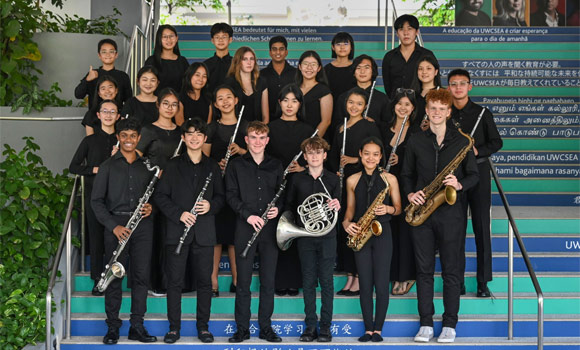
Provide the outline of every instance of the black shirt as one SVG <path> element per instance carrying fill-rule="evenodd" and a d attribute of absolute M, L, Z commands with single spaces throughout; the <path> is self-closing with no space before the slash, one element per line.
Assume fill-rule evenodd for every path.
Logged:
<path fill-rule="evenodd" d="M 261 216 L 264 212 L 269 202 L 273 200 L 278 189 L 282 181 L 283 169 L 280 161 L 266 154 L 262 162 L 258 166 L 249 152 L 244 155 L 236 158 L 231 161 L 225 176 L 226 190 L 226 198 L 227 202 L 240 219 L 245 222 L 249 216 L 254 215 Z M 282 198 L 275 205 L 280 209 L 282 206 Z M 242 229 L 238 224 L 237 230 Z"/>
<path fill-rule="evenodd" d="M 233 88 L 239 100 L 240 107 L 245 106 L 244 112 L 241 118 L 247 121 L 262 120 L 262 108 L 261 104 L 263 91 L 268 88 L 265 81 L 261 76 L 257 79 L 256 86 L 251 95 L 246 95 L 241 86 L 234 77 L 231 76 L 226 78 L 224 83 Z"/>
<path fill-rule="evenodd" d="M 219 122 L 219 120 L 212 120 L 212 122 L 208 125 L 207 138 L 206 144 L 211 144 L 211 152 L 210 157 L 218 162 L 219 162 L 225 157 L 230 140 L 235 130 L 236 124 L 229 125 L 225 125 Z M 239 127 L 234 142 L 240 147 L 246 149 L 245 136 L 245 132 L 247 128 L 247 121 L 241 119 Z M 239 155 L 235 155 L 231 157 L 236 157 Z M 231 161 L 234 158 L 230 158 Z"/>
<path fill-rule="evenodd" d="M 430 55 L 435 57 L 431 51 L 415 43 L 415 48 L 408 61 L 405 61 L 405 59 L 401 53 L 399 46 L 386 53 L 382 62 L 382 73 L 385 90 L 391 99 L 394 97 L 396 88 L 410 88 L 417 70 L 418 60 L 425 55 Z"/>
<path fill-rule="evenodd" d="M 436 136 L 430 129 L 410 135 L 407 145 L 401 173 L 401 179 L 403 191 L 405 195 L 422 189 L 431 183 L 435 178 L 455 157 L 468 143 L 468 140 L 455 129 L 447 127 L 443 142 L 440 148 L 437 144 Z M 479 174 L 473 151 L 470 150 L 459 167 L 455 170 L 454 174 L 462 185 L 464 191 L 476 185 L 479 179 Z"/>
<path fill-rule="evenodd" d="M 158 120 L 158 110 L 156 102 L 143 102 L 139 101 L 136 97 L 132 97 L 124 103 L 121 113 L 121 118 L 126 118 L 127 116 L 135 118 L 140 122 L 142 126 L 148 125 Z"/>
<path fill-rule="evenodd" d="M 209 70 L 209 82 L 208 80 L 209 91 L 213 94 L 218 86 L 224 83 L 226 76 L 231 64 L 232 58 L 229 54 L 221 58 L 216 54 L 209 58 L 204 61 Z"/>
<path fill-rule="evenodd" d="M 283 167 L 287 167 L 291 161 L 300 151 L 300 146 L 303 141 L 311 136 L 315 129 L 311 126 L 301 121 L 286 121 L 281 119 L 277 119 L 269 124 L 270 133 L 269 134 L 270 139 L 266 151 L 272 156 L 278 159 L 282 162 Z M 297 161 L 302 165 L 306 164 L 304 159 L 302 157 Z"/>
<path fill-rule="evenodd" d="M 100 164 L 99 170 L 95 178 L 91 198 L 91 205 L 96 216 L 99 222 L 105 226 L 107 230 L 112 231 L 118 225 L 113 216 L 113 212 L 133 212 L 139 203 L 140 198 L 144 195 L 146 189 L 151 180 L 154 173 L 148 170 L 143 159 L 137 153 L 137 159 L 130 165 L 120 151 Z"/>
<path fill-rule="evenodd" d="M 474 146 L 478 152 L 477 158 L 479 163 L 480 159 L 484 160 L 503 147 L 503 142 L 495 124 L 492 113 L 486 108 L 482 118 L 473 136 L 474 138 Z M 471 135 L 473 129 L 481 112 L 483 107 L 473 102 L 470 98 L 462 110 L 458 110 L 454 105 L 452 108 L 452 119 L 458 122 L 463 132 Z"/>
<path fill-rule="evenodd" d="M 202 119 L 202 121 L 207 122 L 211 102 L 209 98 L 201 94 L 199 98 L 196 100 L 191 99 L 187 93 L 180 93 L 180 100 L 184 107 L 184 121 L 196 117 Z"/>
<path fill-rule="evenodd" d="M 295 83 L 295 78 L 297 69 L 285 61 L 284 67 L 280 75 L 275 71 L 271 62 L 265 68 L 260 71 L 260 76 L 265 79 L 268 91 L 268 94 L 270 122 L 280 118 L 281 114 L 278 107 L 278 96 L 281 89 L 288 84 Z"/>
<path fill-rule="evenodd" d="M 322 83 L 318 83 L 310 90 L 304 95 L 304 108 L 305 112 L 304 121 L 308 124 L 312 126 L 313 128 L 317 128 L 321 121 L 321 110 L 320 99 L 330 94 L 331 94 L 331 90 L 326 84 Z M 330 130 L 326 130 L 326 134 L 328 134 Z"/>
<path fill-rule="evenodd" d="M 92 184 L 95 175 L 93 172 L 93 168 L 98 166 L 104 161 L 111 157 L 111 153 L 113 148 L 117 142 L 116 134 L 108 134 L 99 127 L 95 129 L 95 133 L 84 138 L 79 145 L 71 161 L 69 168 L 71 173 L 85 176 L 88 185 Z"/>
<path fill-rule="evenodd" d="M 332 63 L 328 63 L 324 68 L 327 77 L 328 83 L 335 102 L 340 95 L 347 91 L 356 86 L 356 81 L 353 75 L 353 69 L 352 64 L 346 67 L 335 67 Z"/>
<path fill-rule="evenodd" d="M 491 19 L 486 13 L 482 11 L 478 11 L 476 16 L 473 15 L 465 10 L 463 10 L 456 16 L 455 23 L 456 26 L 491 26 Z"/>
<path fill-rule="evenodd" d="M 332 198 L 340 199 L 340 189 L 338 176 L 328 170 L 324 169 L 320 177 L 315 178 L 310 174 L 308 169 L 304 170 L 304 171 L 297 173 L 290 179 L 285 202 L 284 210 L 290 210 L 294 213 L 295 223 L 300 227 L 304 227 L 303 223 L 299 218 L 297 207 L 302 204 L 307 197 L 315 193 L 326 193 L 324 186 Z M 326 235 L 323 237 L 331 237 L 336 236 L 336 227 Z"/>
<path fill-rule="evenodd" d="M 163 170 L 166 164 L 166 163 L 173 155 L 180 141 L 181 134 L 179 126 L 172 130 L 165 130 L 153 124 L 142 127 L 141 138 L 138 144 L 137 149 L 143 153 L 143 155 L 149 159 L 153 165 L 159 165 Z"/>
<path fill-rule="evenodd" d="M 185 72 L 189 66 L 187 59 L 181 55 L 175 60 L 161 59 L 160 66 L 156 62 L 154 56 L 150 56 L 145 62 L 145 65 L 151 65 L 156 67 L 159 72 L 159 84 L 156 93 L 167 87 L 172 87 L 178 94 L 181 90 L 183 77 Z"/>
<path fill-rule="evenodd" d="M 98 77 L 108 75 L 114 78 L 118 85 L 118 99 L 121 103 L 127 101 L 132 95 L 132 90 L 129 76 L 124 72 L 114 68 L 109 71 L 104 70 L 102 66 L 97 69 Z M 80 82 L 75 89 L 74 94 L 77 99 L 82 99 L 88 95 L 88 104 L 89 108 L 93 107 L 96 100 L 95 100 L 98 95 L 96 90 L 97 78 L 89 82 L 86 79 L 88 73 Z"/>
<path fill-rule="evenodd" d="M 354 190 L 355 198 L 355 213 L 354 211 L 353 221 L 356 222 L 365 214 L 370 206 L 379 194 L 385 189 L 386 185 L 379 172 L 376 168 L 370 176 L 363 170 Z M 377 215 L 376 219 L 383 225 L 388 223 L 391 218 L 391 214 Z M 383 204 L 390 205 L 390 198 L 387 194 L 383 200 Z"/>

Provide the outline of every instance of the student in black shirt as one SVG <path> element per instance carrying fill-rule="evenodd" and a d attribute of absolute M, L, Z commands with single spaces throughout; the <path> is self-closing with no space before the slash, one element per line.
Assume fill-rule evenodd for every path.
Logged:
<path fill-rule="evenodd" d="M 280 112 L 276 107 L 278 104 L 278 96 L 281 89 L 285 86 L 291 83 L 294 83 L 297 69 L 289 64 L 286 60 L 288 53 L 288 44 L 286 38 L 282 36 L 273 36 L 269 42 L 269 54 L 271 58 L 271 62 L 265 68 L 260 71 L 260 75 L 266 80 L 269 99 L 269 109 L 270 115 L 269 122 L 272 122 L 280 117 Z"/>
<path fill-rule="evenodd" d="M 230 338 L 228 342 L 238 343 L 250 338 L 249 323 L 251 314 L 250 309 L 251 298 L 250 285 L 252 280 L 253 264 L 256 251 L 260 252 L 260 293 L 258 319 L 260 330 L 259 338 L 271 342 L 281 342 L 281 339 L 271 327 L 271 318 L 274 307 L 274 283 L 278 250 L 275 233 L 279 208 L 283 205 L 279 202 L 275 204 L 266 215 L 269 220 L 265 225 L 262 216 L 270 201 L 274 199 L 282 180 L 283 170 L 280 161 L 264 153 L 268 140 L 268 126 L 261 122 L 255 121 L 249 123 L 245 138 L 249 153 L 232 160 L 226 172 L 226 198 L 227 202 L 237 215 L 235 241 L 236 258 L 238 271 L 235 307 L 235 319 L 237 327 L 236 333 Z M 246 247 L 254 232 L 261 230 L 259 235 L 249 250 L 245 259 L 240 256 Z"/>
<path fill-rule="evenodd" d="M 101 123 L 101 127 L 96 129 L 94 134 L 85 137 L 81 142 L 71 161 L 69 168 L 71 173 L 84 176 L 85 180 L 85 188 L 84 197 L 85 203 L 91 262 L 90 273 L 91 277 L 94 281 L 94 285 L 92 290 L 92 294 L 98 296 L 103 294 L 96 288 L 101 273 L 104 267 L 103 259 L 104 251 L 104 227 L 100 224 L 95 215 L 90 204 L 91 195 L 95 174 L 97 174 L 101 163 L 110 157 L 117 140 L 115 133 L 115 122 L 119 119 L 119 115 L 117 103 L 113 100 L 104 100 L 100 105 L 97 115 Z"/>
<path fill-rule="evenodd" d="M 95 70 L 91 65 L 88 73 L 80 82 L 75 89 L 75 98 L 82 99 L 88 95 L 88 108 L 94 108 L 101 101 L 95 101 L 96 95 L 96 87 L 97 79 L 104 75 L 112 76 L 118 82 L 119 94 L 119 100 L 122 104 L 132 96 L 132 91 L 130 79 L 125 72 L 115 69 L 115 62 L 118 57 L 117 45 L 114 40 L 107 38 L 98 42 L 98 56 L 103 65 Z"/>
<path fill-rule="evenodd" d="M 234 90 L 239 99 L 240 106 L 245 106 L 243 118 L 248 121 L 259 120 L 267 124 L 269 119 L 268 91 L 266 81 L 260 76 L 255 53 L 249 46 L 242 46 L 236 52 L 233 59 L 225 80 L 225 84 L 230 85 Z"/>
<path fill-rule="evenodd" d="M 503 143 L 498 131 L 491 112 L 486 109 L 475 131 L 473 131 L 483 107 L 475 103 L 467 96 L 472 87 L 469 72 L 460 69 L 451 71 L 448 76 L 449 90 L 453 97 L 452 119 L 459 124 L 463 131 L 467 133 L 472 133 L 475 141 L 473 148 L 479 172 L 479 182 L 462 197 L 465 214 L 464 219 L 464 236 L 467 228 L 467 213 L 468 205 L 471 210 L 472 222 L 475 239 L 477 255 L 477 297 L 490 297 L 491 295 L 486 283 L 492 280 L 492 253 L 490 224 L 491 188 L 490 167 L 487 158 L 501 149 Z M 463 254 L 462 271 L 465 271 L 465 255 Z M 463 240 L 463 252 L 464 248 L 465 239 Z"/>
<path fill-rule="evenodd" d="M 416 42 L 417 35 L 419 31 L 419 23 L 417 18 L 411 15 L 406 14 L 397 18 L 394 25 L 398 37 L 401 42 L 399 46 L 386 53 L 382 62 L 382 71 L 384 86 L 388 96 L 392 99 L 397 88 L 410 88 L 415 72 L 417 65 L 417 60 L 421 57 L 427 54 L 434 55 L 431 51 L 420 46 Z"/>
<path fill-rule="evenodd" d="M 213 265 L 213 247 L 216 243 L 215 220 L 214 215 L 219 212 L 225 201 L 225 195 L 219 167 L 215 161 L 202 154 L 202 147 L 206 139 L 207 125 L 202 119 L 195 118 L 186 121 L 180 129 L 186 149 L 180 156 L 172 159 L 168 162 L 162 178 L 154 194 L 154 201 L 166 218 L 166 240 L 164 248 L 166 257 L 166 272 L 168 281 L 167 294 L 167 312 L 170 329 L 163 339 L 167 343 L 174 343 L 180 338 L 181 320 L 181 297 L 187 260 L 192 258 L 197 289 L 196 323 L 198 338 L 205 343 L 213 342 L 214 338 L 208 327 L 211 305 L 211 276 Z M 184 233 L 186 226 L 190 228 L 179 255 L 175 253 Z M 212 176 L 202 197 L 197 201 L 210 173 Z M 190 212 L 195 206 L 196 215 Z"/>
<path fill-rule="evenodd" d="M 147 306 L 147 291 L 149 282 L 153 229 L 153 223 L 149 217 L 153 207 L 148 203 L 144 205 L 141 212 L 143 218 L 132 233 L 126 226 L 152 178 L 152 174 L 136 151 L 136 147 L 140 137 L 140 126 L 135 119 L 123 119 L 116 124 L 116 132 L 120 145 L 120 150 L 101 164 L 95 178 L 91 199 L 91 205 L 98 220 L 105 228 L 105 259 L 109 261 L 120 240 L 128 240 L 125 247 L 118 260 L 126 268 L 130 256 L 131 267 L 131 309 L 129 339 L 147 343 L 156 341 L 156 337 L 149 335 L 143 324 L 144 316 Z M 102 341 L 106 344 L 116 344 L 119 338 L 119 328 L 123 325 L 119 315 L 122 299 L 122 279 L 115 278 L 105 291 L 105 307 L 108 331 Z"/>
<path fill-rule="evenodd" d="M 229 24 L 221 22 L 213 24 L 210 31 L 212 45 L 213 44 L 217 50 L 214 55 L 204 61 L 209 70 L 209 83 L 208 81 L 209 91 L 213 93 L 218 86 L 224 83 L 226 76 L 231 64 L 232 58 L 229 53 L 229 44 L 231 44 L 233 40 L 233 29 Z"/>
<path fill-rule="evenodd" d="M 417 67 L 411 88 L 415 92 L 417 117 L 412 120 L 413 127 L 420 126 L 424 131 L 428 126 L 428 121 L 425 112 L 425 96 L 430 90 L 442 88 L 441 87 L 440 67 L 437 59 L 433 56 L 429 54 L 420 58 L 417 63 Z"/>
<path fill-rule="evenodd" d="M 296 83 L 300 88 L 304 96 L 304 100 L 305 116 L 304 121 L 319 131 L 318 135 L 321 137 L 330 138 L 325 134 L 329 133 L 329 128 L 332 120 L 333 98 L 328 83 L 325 72 L 322 66 L 322 61 L 319 55 L 314 51 L 310 50 L 305 52 L 299 57 L 298 69 L 296 76 Z"/>
<path fill-rule="evenodd" d="M 100 104 L 103 100 L 115 100 L 118 106 L 122 106 L 122 103 L 120 102 L 118 93 L 119 91 L 117 81 L 111 76 L 107 75 L 103 75 L 98 78 L 96 85 L 96 94 L 95 105 L 90 108 L 85 114 L 81 123 L 85 128 L 85 132 L 87 136 L 94 133 L 94 129 L 100 127 L 100 122 L 97 116 L 97 112 Z"/>
<path fill-rule="evenodd" d="M 160 26 L 157 31 L 155 39 L 154 54 L 145 60 L 145 65 L 152 65 L 159 71 L 159 85 L 157 91 L 160 91 L 168 86 L 176 91 L 181 91 L 183 76 L 189 64 L 186 58 L 180 55 L 177 31 L 173 26 L 165 24 Z"/>
<path fill-rule="evenodd" d="M 300 341 L 310 342 L 317 338 L 319 342 L 329 342 L 332 338 L 330 329 L 333 312 L 333 297 L 334 291 L 333 276 L 336 253 L 336 228 L 334 225 L 329 232 L 324 235 L 317 234 L 311 237 L 307 235 L 298 237 L 292 245 L 297 247 L 300 258 L 304 291 L 304 307 L 306 328 L 300 337 Z M 323 139 L 318 136 L 304 140 L 300 146 L 308 165 L 307 169 L 294 175 L 290 180 L 284 209 L 294 212 L 295 224 L 304 230 L 304 220 L 298 214 L 297 208 L 311 195 L 317 193 L 324 193 L 332 198 L 324 204 L 337 215 L 340 208 L 340 190 L 337 175 L 323 168 L 323 163 L 326 158 L 330 145 Z M 320 332 L 317 332 L 316 295 L 316 288 L 320 281 L 321 291 L 321 305 Z M 325 222 L 325 226 L 331 224 L 331 222 Z M 316 217 L 316 213 L 309 212 Z M 312 211 L 317 212 L 318 207 Z"/>
<path fill-rule="evenodd" d="M 209 77 L 207 68 L 204 63 L 199 62 L 193 62 L 186 71 L 183 80 L 183 89 L 180 94 L 180 108 L 175 118 L 178 125 L 182 125 L 184 121 L 195 117 L 199 117 L 207 123 L 210 123 L 212 118 L 211 99 L 211 95 L 208 89 L 207 85 Z"/>
<path fill-rule="evenodd" d="M 433 299 L 433 278 L 435 267 L 435 249 L 439 249 L 444 287 L 443 298 L 445 309 L 443 316 L 443 329 L 437 341 L 446 343 L 453 342 L 456 334 L 455 329 L 458 319 L 460 296 L 460 285 L 463 274 L 461 270 L 461 249 L 464 238 L 464 211 L 460 203 L 463 193 L 476 185 L 479 177 L 475 158 L 471 149 L 457 168 L 442 180 L 442 185 L 454 187 L 458 198 L 455 205 L 441 204 L 421 225 L 415 226 L 411 229 L 417 270 L 417 296 L 421 327 L 414 339 L 417 342 L 428 342 L 433 336 L 433 316 L 434 312 Z M 468 146 L 469 141 L 455 129 L 445 126 L 451 115 L 452 96 L 446 89 L 430 90 L 426 97 L 427 103 L 426 111 L 429 119 L 429 129 L 413 134 L 408 141 L 401 176 L 403 189 L 410 203 L 420 207 L 428 200 L 423 190 L 426 186 L 430 185 L 445 167 L 462 151 Z"/>
<path fill-rule="evenodd" d="M 361 227 L 358 222 L 365 215 L 374 215 L 374 219 L 380 223 L 382 232 L 378 235 L 372 234 L 370 238 L 358 251 L 354 252 L 360 280 L 360 303 L 366 332 L 358 340 L 362 342 L 381 342 L 383 339 L 381 335 L 389 303 L 389 276 L 391 257 L 393 248 L 389 222 L 392 216 L 398 215 L 401 211 L 401 203 L 398 182 L 394 175 L 380 171 L 379 167 L 382 163 L 384 146 L 378 137 L 371 137 L 363 140 L 359 152 L 363 169 L 349 177 L 346 182 L 347 206 L 342 226 L 349 236 L 361 235 Z M 389 189 L 382 202 L 376 205 L 373 212 L 367 214 L 370 206 L 388 185 Z M 373 319 L 373 291 L 376 295 L 375 313 Z"/>
<path fill-rule="evenodd" d="M 352 67 L 355 50 L 354 40 L 350 34 L 346 32 L 337 32 L 331 42 L 332 57 L 334 60 L 327 64 L 324 68 L 328 81 L 328 85 L 331 90 L 335 106 L 339 96 L 355 86 L 355 81 L 353 78 Z"/>
<path fill-rule="evenodd" d="M 144 66 L 138 71 L 137 78 L 137 83 L 139 87 L 139 94 L 127 100 L 123 107 L 121 114 L 124 118 L 133 117 L 137 119 L 142 126 L 148 125 L 158 120 L 157 96 L 154 94 L 159 84 L 158 73 L 157 69 L 152 66 Z"/>

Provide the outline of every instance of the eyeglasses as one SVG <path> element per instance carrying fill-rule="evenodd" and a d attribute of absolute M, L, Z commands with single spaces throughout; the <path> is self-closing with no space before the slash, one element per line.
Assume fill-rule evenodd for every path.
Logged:
<path fill-rule="evenodd" d="M 219 41 L 220 40 L 228 40 L 230 38 L 229 35 L 226 35 L 218 36 L 217 35 L 212 38 Z"/>
<path fill-rule="evenodd" d="M 451 87 L 457 87 L 459 86 L 464 87 L 470 84 L 470 82 L 468 81 L 461 81 L 457 82 L 453 82 L 448 85 Z"/>
<path fill-rule="evenodd" d="M 172 34 L 173 35 L 164 35 L 162 36 L 162 40 L 172 40 L 176 38 L 176 35 Z"/>
<path fill-rule="evenodd" d="M 401 94 L 410 95 L 414 96 L 415 92 L 413 89 L 397 88 L 396 90 L 396 94 Z"/>
<path fill-rule="evenodd" d="M 317 63 L 312 63 L 302 62 L 301 65 L 302 67 L 307 68 L 316 68 L 320 65 Z"/>
<path fill-rule="evenodd" d="M 163 101 L 161 104 L 164 108 L 169 109 L 175 109 L 179 107 L 179 103 L 171 103 L 167 101 Z"/>
<path fill-rule="evenodd" d="M 351 46 L 350 45 L 350 43 L 348 42 L 343 42 L 339 43 L 335 43 L 334 46 L 345 47 Z"/>
<path fill-rule="evenodd" d="M 103 110 L 99 111 L 101 113 L 99 114 L 112 115 L 116 115 L 117 113 L 117 111 L 115 110 Z"/>
<path fill-rule="evenodd" d="M 99 53 L 102 55 L 113 55 L 117 53 L 117 51 L 115 50 L 101 50 Z"/>

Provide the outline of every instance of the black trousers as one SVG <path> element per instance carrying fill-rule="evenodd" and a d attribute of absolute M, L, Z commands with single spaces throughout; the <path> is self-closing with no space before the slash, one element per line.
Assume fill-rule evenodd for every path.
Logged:
<path fill-rule="evenodd" d="M 295 244 L 292 244 L 288 250 L 284 251 L 279 251 L 278 258 L 275 282 L 275 289 L 290 289 L 288 288 L 298 289 L 302 287 L 303 281 L 301 271 L 301 265 L 298 251 Z"/>
<path fill-rule="evenodd" d="M 85 204 L 85 213 L 89 243 L 90 265 L 90 275 L 92 280 L 99 280 L 101 274 L 104 270 L 104 255 L 105 251 L 104 246 L 104 234 L 105 228 L 98 220 L 95 215 L 90 202 L 90 196 L 93 188 L 87 184 L 85 188 L 84 200 Z"/>
<path fill-rule="evenodd" d="M 182 246 L 181 255 L 174 255 L 176 245 L 167 245 L 165 250 L 166 264 L 165 269 L 168 283 L 167 292 L 167 313 L 170 326 L 170 330 L 180 331 L 181 327 L 181 318 L 182 290 L 186 271 L 194 271 L 196 278 L 197 295 L 196 318 L 198 331 L 208 330 L 208 323 L 210 318 L 210 314 L 212 294 L 211 289 L 212 285 L 211 280 L 211 276 L 213 269 L 213 246 L 199 246 L 194 240 L 191 244 Z M 187 261 L 193 262 L 191 268 L 187 268 Z"/>
<path fill-rule="evenodd" d="M 151 218 L 143 218 L 131 236 L 120 256 L 118 260 L 127 270 L 129 258 L 131 262 L 131 312 L 130 321 L 131 325 L 135 325 L 142 324 L 147 308 L 147 293 L 150 282 L 150 265 L 152 248 L 153 226 Z M 119 314 L 122 301 L 122 279 L 115 278 L 108 287 L 105 292 L 105 309 L 107 317 L 106 324 L 110 326 L 119 328 L 122 324 Z M 107 261 L 109 261 L 119 242 L 116 237 L 112 232 L 107 230 L 105 233 L 105 253 Z M 122 226 L 126 225 L 130 217 L 128 216 L 114 216 L 117 223 Z"/>
<path fill-rule="evenodd" d="M 153 240 L 153 249 L 151 259 L 151 287 L 153 290 L 162 291 L 167 289 L 167 277 L 164 271 L 164 267 L 166 264 L 165 259 L 166 259 L 164 246 L 165 248 L 166 226 L 166 218 L 158 209 L 154 207 L 152 217 L 154 227 Z"/>
<path fill-rule="evenodd" d="M 275 235 L 275 229 L 277 224 L 277 220 L 270 220 L 266 226 L 265 226 L 247 254 L 246 259 L 239 256 L 245 248 L 253 232 L 245 231 L 235 236 L 235 248 L 237 268 L 237 281 L 235 307 L 235 319 L 238 330 L 248 330 L 251 313 L 251 298 L 250 287 L 252 279 L 254 257 L 257 251 L 259 252 L 260 264 L 259 270 L 260 286 L 258 320 L 261 329 L 271 326 L 271 317 L 273 312 L 274 304 L 275 275 L 279 249 L 276 244 Z M 237 225 L 245 225 L 251 227 L 246 223 L 238 220 Z"/>
<path fill-rule="evenodd" d="M 486 161 L 478 164 L 480 178 L 476 186 L 468 190 L 466 195 L 462 196 L 462 204 L 465 214 L 464 227 L 466 232 L 467 226 L 467 213 L 468 207 L 471 208 L 471 214 L 477 254 L 477 282 L 487 282 L 492 280 L 492 253 L 491 240 L 490 219 L 491 197 L 491 180 L 489 163 Z M 462 242 L 462 249 L 463 253 L 462 260 L 462 271 L 465 271 L 465 236 Z"/>
<path fill-rule="evenodd" d="M 316 300 L 316 287 L 320 282 L 321 290 L 321 307 L 320 328 L 329 328 L 331 324 L 333 312 L 333 300 L 334 294 L 333 275 L 336 256 L 336 235 L 329 237 L 320 237 L 310 238 L 306 237 L 298 238 L 296 244 L 300 258 L 302 271 L 305 320 L 306 327 L 317 327 Z"/>
<path fill-rule="evenodd" d="M 457 325 L 460 300 L 460 285 L 463 274 L 461 269 L 462 241 L 464 241 L 464 231 L 462 226 L 463 218 L 463 211 L 460 205 L 450 206 L 443 203 L 421 226 L 413 227 L 412 232 L 417 271 L 417 289 L 418 307 L 421 326 L 433 326 L 434 304 L 433 306 L 434 288 L 435 250 L 438 246 L 444 286 L 443 293 L 444 310 L 443 319 L 443 326 L 453 328 Z"/>
<path fill-rule="evenodd" d="M 360 303 L 365 327 L 365 331 L 382 331 L 388 307 L 389 301 L 390 266 L 393 248 L 392 243 L 392 238 L 389 224 L 382 223 L 383 233 L 379 236 L 372 236 L 359 252 L 354 252 L 359 275 L 360 293 Z M 373 322 L 373 290 L 376 295 L 375 316 Z"/>
<path fill-rule="evenodd" d="M 404 213 L 394 217 L 390 220 L 393 244 L 393 253 L 391 265 L 391 280 L 402 282 L 416 279 L 416 274 L 415 259 L 411 234 L 411 227 L 405 220 L 405 216 Z M 405 206 L 403 202 L 403 209 Z"/>

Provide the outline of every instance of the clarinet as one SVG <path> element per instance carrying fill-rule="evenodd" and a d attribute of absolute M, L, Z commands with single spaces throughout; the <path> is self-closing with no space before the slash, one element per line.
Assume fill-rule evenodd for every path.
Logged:
<path fill-rule="evenodd" d="M 486 109 L 487 108 L 483 107 L 479 115 L 475 125 L 474 126 L 469 136 L 473 138 L 473 136 L 481 120 Z"/>
<path fill-rule="evenodd" d="M 390 160 L 393 154 L 395 154 L 397 149 L 404 130 L 405 125 L 408 119 L 408 115 L 407 114 L 404 118 L 401 128 L 397 136 L 395 144 L 388 158 L 387 159 L 387 165 L 384 170 L 384 171 L 388 173 L 389 172 L 391 167 Z"/>
<path fill-rule="evenodd" d="M 225 173 L 229 160 L 231 156 L 231 151 L 230 146 L 235 142 L 235 138 L 237 134 L 241 119 L 245 107 L 243 104 L 242 107 L 239 113 L 238 118 L 234 132 L 230 140 L 228 145 L 226 154 L 224 158 L 225 160 L 224 168 L 222 171 L 222 177 L 224 177 Z"/>
<path fill-rule="evenodd" d="M 250 248 L 257 238 L 261 231 L 266 225 L 269 220 L 267 217 L 269 211 L 275 206 L 276 202 L 282 194 L 286 186 L 287 180 L 287 175 L 289 174 L 291 165 L 303 154 L 302 149 L 292 160 L 286 168 L 283 173 L 282 182 L 275 196 L 272 200 L 267 206 L 261 217 L 264 222 L 262 228 L 254 232 L 251 238 L 248 242 L 246 247 L 240 255 L 240 257 L 245 258 L 247 255 Z M 318 132 L 317 128 L 310 138 L 312 138 L 316 136 Z"/>
<path fill-rule="evenodd" d="M 368 119 L 367 118 L 368 111 L 370 106 L 374 91 L 375 88 L 376 80 L 374 80 L 371 88 L 369 97 L 367 105 L 363 115 L 364 119 Z"/>
<path fill-rule="evenodd" d="M 120 240 L 119 243 L 114 251 L 110 260 L 106 266 L 97 285 L 97 289 L 101 292 L 105 291 L 114 278 L 122 278 L 125 274 L 125 269 L 121 263 L 117 261 L 134 231 L 137 227 L 143 217 L 141 211 L 153 193 L 155 184 L 160 179 L 161 170 L 159 166 L 151 166 L 147 158 L 144 163 L 149 171 L 155 171 L 154 175 L 147 187 L 136 208 L 125 227 L 132 231 L 129 237 L 124 240 Z"/>
<path fill-rule="evenodd" d="M 203 197 L 212 178 L 213 173 L 211 171 L 206 179 L 202 189 L 197 198 L 190 212 L 190 213 L 194 215 L 197 220 L 198 214 L 195 209 L 195 205 L 203 200 Z M 193 225 L 189 226 L 185 225 L 184 231 L 179 240 L 179 243 L 174 252 L 174 255 L 180 255 L 182 247 L 184 243 L 189 231 Z"/>
<path fill-rule="evenodd" d="M 340 157 L 340 163 L 341 163 L 342 163 L 342 158 L 345 154 L 346 140 L 347 120 L 346 116 L 344 119 L 343 130 L 343 140 Z M 342 194 L 344 175 L 345 166 L 344 165 L 340 164 L 339 170 L 339 183 L 340 193 Z"/>

